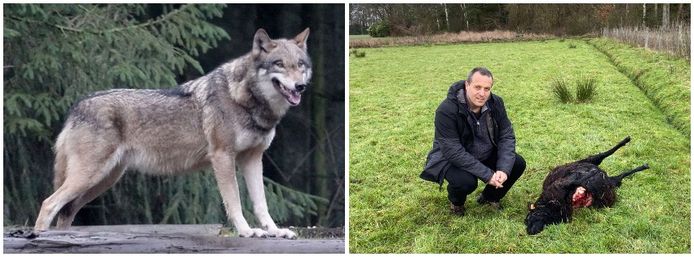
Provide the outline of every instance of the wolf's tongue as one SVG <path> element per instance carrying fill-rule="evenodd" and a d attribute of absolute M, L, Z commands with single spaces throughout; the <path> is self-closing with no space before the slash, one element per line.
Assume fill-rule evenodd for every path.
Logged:
<path fill-rule="evenodd" d="M 290 91 L 287 99 L 290 104 L 290 105 L 295 106 L 299 104 L 301 99 L 301 94 L 297 92 Z"/>

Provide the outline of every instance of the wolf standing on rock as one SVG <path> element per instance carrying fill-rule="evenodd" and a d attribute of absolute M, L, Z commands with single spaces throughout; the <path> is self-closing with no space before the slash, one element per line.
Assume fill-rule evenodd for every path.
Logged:
<path fill-rule="evenodd" d="M 270 236 L 295 238 L 295 232 L 278 228 L 269 214 L 264 191 L 262 168 L 262 154 L 269 146 L 275 134 L 275 127 L 290 107 L 298 105 L 311 77 L 311 62 L 307 52 L 307 41 L 309 32 L 308 28 L 292 39 L 271 39 L 262 28 L 255 33 L 251 52 L 220 66 L 205 76 L 168 90 L 147 90 L 119 89 L 97 92 L 74 104 L 55 145 L 55 192 L 44 201 L 35 224 L 35 231 L 46 231 L 54 218 L 58 214 L 57 228 L 63 229 L 69 228 L 78 210 L 114 185 L 127 169 L 135 169 L 147 173 L 161 175 L 184 174 L 212 166 L 228 217 L 242 237 L 259 237 Z M 253 206 L 253 210 L 263 229 L 250 227 L 242 214 L 236 171 L 237 165 L 243 173 Z"/>

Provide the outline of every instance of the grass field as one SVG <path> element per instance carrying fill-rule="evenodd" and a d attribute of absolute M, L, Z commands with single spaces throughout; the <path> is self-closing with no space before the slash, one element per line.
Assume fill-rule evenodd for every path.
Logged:
<path fill-rule="evenodd" d="M 373 38 L 370 35 L 366 34 L 361 34 L 359 35 L 349 35 L 349 39 L 351 40 L 356 39 L 366 39 Z"/>
<path fill-rule="evenodd" d="M 359 49 L 366 52 L 365 58 L 350 58 L 349 118 L 350 122 L 350 199 L 349 251 L 353 253 L 690 253 L 690 137 L 676 129 L 652 101 L 600 51 L 581 40 L 549 40 L 511 43 L 491 43 Z M 466 217 L 456 217 L 449 214 L 445 189 L 440 192 L 437 185 L 417 178 L 432 144 L 434 112 L 452 83 L 463 78 L 474 66 L 487 66 L 495 75 L 493 92 L 503 97 L 516 134 L 517 152 L 524 156 L 528 165 L 524 174 L 502 202 L 506 209 L 498 213 L 473 201 L 483 188 L 482 183 L 468 199 Z M 632 142 L 602 163 L 602 168 L 612 175 L 648 162 L 651 168 L 626 180 L 618 192 L 619 200 L 613 208 L 577 210 L 571 223 L 550 226 L 537 236 L 527 236 L 523 223 L 529 202 L 535 201 L 541 191 L 541 182 L 552 167 L 608 149 L 627 135 L 632 137 Z M 598 81 L 597 94 L 590 103 L 579 104 L 563 104 L 553 97 L 549 84 L 555 78 L 576 79 L 590 75 Z"/>

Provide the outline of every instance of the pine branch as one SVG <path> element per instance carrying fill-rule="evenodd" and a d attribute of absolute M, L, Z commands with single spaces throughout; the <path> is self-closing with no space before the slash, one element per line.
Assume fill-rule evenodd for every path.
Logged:
<path fill-rule="evenodd" d="M 192 4 L 187 4 L 187 5 L 161 16 L 155 20 L 151 20 L 144 23 L 127 26 L 125 27 L 113 28 L 105 30 L 87 30 L 71 27 L 56 24 L 52 24 L 45 21 L 41 21 L 13 16 L 6 16 L 9 18 L 18 21 L 22 22 L 35 23 L 47 25 L 58 29 L 62 32 L 68 31 L 82 33 L 100 34 L 117 32 L 131 29 L 147 27 L 155 25 L 161 23 L 170 19 L 179 13 L 193 6 Z"/>
<path fill-rule="evenodd" d="M 177 9 L 159 17 L 159 18 L 155 20 L 151 20 L 145 23 L 138 24 L 120 28 L 115 28 L 103 31 L 100 33 L 109 33 L 121 31 L 135 28 L 139 28 L 151 26 L 165 21 L 169 19 L 179 13 L 183 11 L 192 6 L 192 4 L 187 4 L 178 9 Z"/>

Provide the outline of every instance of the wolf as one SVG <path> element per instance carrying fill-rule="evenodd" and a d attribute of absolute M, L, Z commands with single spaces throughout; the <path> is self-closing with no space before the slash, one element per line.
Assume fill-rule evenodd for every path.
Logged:
<path fill-rule="evenodd" d="M 649 168 L 648 163 L 619 175 L 611 177 L 604 171 L 598 167 L 604 159 L 611 155 L 630 141 L 631 137 L 626 137 L 614 147 L 605 152 L 590 156 L 581 160 L 556 167 L 548 174 L 543 183 L 543 192 L 535 203 L 528 206 L 529 212 L 525 220 L 527 234 L 533 235 L 541 232 L 547 225 L 570 221 L 574 209 L 585 207 L 603 208 L 613 206 L 617 199 L 616 191 L 621 185 L 623 179 L 635 173 Z"/>
<path fill-rule="evenodd" d="M 262 157 L 275 135 L 276 126 L 289 108 L 300 103 L 302 94 L 307 88 L 312 75 L 311 61 L 307 49 L 309 27 L 291 39 L 271 39 L 265 30 L 261 28 L 255 32 L 251 51 L 218 67 L 210 73 L 172 89 L 158 90 L 115 89 L 93 93 L 73 105 L 55 145 L 54 182 L 55 192 L 43 201 L 34 227 L 35 231 L 46 231 L 57 214 L 57 229 L 69 229 L 78 210 L 114 185 L 128 169 L 156 175 L 173 175 L 190 173 L 211 166 L 220 191 L 228 218 L 242 237 L 274 237 L 295 238 L 296 234 L 288 229 L 278 228 L 269 214 L 264 191 Z M 242 214 L 235 167 L 240 169 L 245 179 L 254 212 L 262 228 L 251 228 Z"/>

